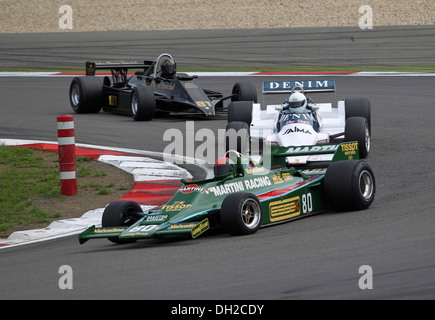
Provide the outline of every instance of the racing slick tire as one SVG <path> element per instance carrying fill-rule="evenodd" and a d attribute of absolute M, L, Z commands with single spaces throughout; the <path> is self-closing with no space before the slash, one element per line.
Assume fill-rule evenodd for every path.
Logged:
<path fill-rule="evenodd" d="M 346 211 L 367 209 L 372 203 L 374 199 L 376 190 L 375 179 L 374 174 L 368 163 L 363 160 L 346 160 L 344 161 L 332 162 L 327 169 L 324 180 L 324 187 L 326 199 L 333 210 L 338 211 Z"/>
<path fill-rule="evenodd" d="M 249 127 L 247 123 L 238 121 L 234 121 L 228 123 L 226 127 L 225 138 L 225 151 L 234 150 L 242 154 L 250 154 L 250 138 Z"/>
<path fill-rule="evenodd" d="M 221 208 L 220 217 L 223 228 L 231 235 L 247 235 L 255 233 L 260 228 L 262 219 L 262 210 L 260 202 L 255 195 L 248 193 L 234 193 L 229 195 L 223 200 Z"/>
<path fill-rule="evenodd" d="M 343 101 L 345 101 L 345 113 L 346 121 L 348 118 L 355 117 L 363 117 L 367 119 L 368 124 L 370 132 L 371 132 L 371 102 L 366 98 L 347 98 Z"/>
<path fill-rule="evenodd" d="M 248 101 L 233 101 L 235 102 L 231 102 L 228 106 L 228 113 L 227 117 L 228 123 L 236 121 L 244 122 L 250 125 L 252 120 L 252 102 Z"/>
<path fill-rule="evenodd" d="M 85 76 L 81 77 L 74 77 L 71 83 L 69 93 L 70 103 L 73 110 L 77 113 L 98 113 L 101 109 L 103 105 L 103 86 L 101 81 L 98 77 L 90 76 Z"/>
<path fill-rule="evenodd" d="M 153 90 L 148 87 L 136 87 L 132 89 L 130 104 L 131 108 L 131 112 L 132 118 L 136 121 L 150 121 L 154 116 L 156 108 L 156 102 Z"/>
<path fill-rule="evenodd" d="M 359 156 L 362 160 L 367 157 L 370 151 L 371 143 L 371 136 L 368 122 L 366 118 L 360 117 L 351 117 L 346 120 L 345 127 L 345 141 L 358 141 Z"/>
<path fill-rule="evenodd" d="M 239 83 L 235 83 L 232 90 L 232 94 L 235 95 L 230 99 L 233 101 L 250 101 L 256 103 L 257 103 L 257 93 L 256 88 L 252 83 L 248 82 L 237 82 Z"/>
<path fill-rule="evenodd" d="M 126 227 L 130 226 L 139 220 L 143 213 L 142 208 L 136 202 L 132 201 L 126 201 L 123 200 L 110 203 L 105 209 L 103 213 L 102 220 L 102 228 L 115 227 Z M 118 244 L 131 243 L 136 241 L 136 239 L 120 239 L 117 237 L 108 237 L 110 241 Z"/>

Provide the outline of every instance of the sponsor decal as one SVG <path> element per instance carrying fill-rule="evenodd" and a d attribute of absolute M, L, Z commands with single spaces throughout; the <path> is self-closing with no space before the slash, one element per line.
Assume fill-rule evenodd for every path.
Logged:
<path fill-rule="evenodd" d="M 96 234 L 115 233 L 123 232 L 126 229 L 124 228 L 120 228 L 114 227 L 112 228 L 103 228 L 95 229 L 94 232 Z"/>
<path fill-rule="evenodd" d="M 265 168 L 263 167 L 253 167 L 251 168 L 245 168 L 245 172 L 248 174 L 255 174 L 260 173 L 265 171 Z"/>
<path fill-rule="evenodd" d="M 273 174 L 272 177 L 273 183 L 276 184 L 280 184 L 284 182 L 283 177 L 282 179 L 281 175 L 277 174 Z"/>
<path fill-rule="evenodd" d="M 146 219 L 146 221 L 151 222 L 161 222 L 166 220 L 167 218 L 168 220 L 169 215 L 165 214 L 161 215 L 149 215 Z"/>
<path fill-rule="evenodd" d="M 285 172 L 287 173 L 282 173 L 282 177 L 284 180 L 285 181 L 291 181 L 293 178 L 289 172 Z"/>
<path fill-rule="evenodd" d="M 184 84 L 185 88 L 190 89 L 197 89 L 198 87 L 195 83 L 189 82 L 187 82 Z"/>
<path fill-rule="evenodd" d="M 301 171 L 303 174 L 308 175 L 321 175 L 326 173 L 327 169 L 328 168 L 317 168 L 315 169 L 306 169 Z"/>
<path fill-rule="evenodd" d="M 117 104 L 117 96 L 113 95 L 109 95 L 109 105 L 112 106 L 117 106 L 118 102 Z"/>
<path fill-rule="evenodd" d="M 329 151 L 334 152 L 338 149 L 339 145 L 326 145 L 320 146 L 315 146 L 295 147 L 290 147 L 286 150 L 290 153 L 307 153 L 323 151 Z"/>
<path fill-rule="evenodd" d="M 158 227 L 158 225 L 138 225 L 140 226 L 132 227 L 132 228 L 125 231 L 121 236 L 122 238 L 125 237 L 144 236 L 150 234 L 148 233 Z"/>
<path fill-rule="evenodd" d="M 204 193 L 208 194 L 208 191 L 203 187 L 199 186 L 195 184 L 189 184 L 191 185 L 184 186 L 179 189 L 183 194 L 188 194 L 193 192 L 197 192 Z"/>
<path fill-rule="evenodd" d="M 231 193 L 245 191 L 244 186 L 242 181 L 237 181 L 239 182 L 234 182 L 216 186 L 214 187 L 209 188 L 209 191 L 214 193 L 215 196 L 219 196 L 229 194 Z"/>
<path fill-rule="evenodd" d="M 213 106 L 211 102 L 209 101 L 196 101 L 196 105 L 199 107 L 204 107 L 206 108 L 211 107 Z"/>
<path fill-rule="evenodd" d="M 165 90 L 169 90 L 171 91 L 175 90 L 175 84 L 174 84 L 161 83 L 157 85 L 157 89 L 158 88 Z"/>
<path fill-rule="evenodd" d="M 319 131 L 319 123 L 317 119 L 317 115 L 313 111 L 309 111 L 306 113 L 298 113 L 282 114 L 278 123 L 280 129 L 280 133 L 283 134 L 301 133 L 312 134 L 316 132 L 314 131 Z"/>
<path fill-rule="evenodd" d="M 344 155 L 348 156 L 350 161 L 353 157 L 353 155 L 356 155 L 358 150 L 358 142 L 354 142 L 350 143 L 347 143 L 341 144 L 341 148 Z"/>
<path fill-rule="evenodd" d="M 281 221 L 287 219 L 300 215 L 300 210 L 299 206 L 300 200 L 299 196 L 288 199 L 280 200 L 278 201 L 274 201 L 269 204 L 269 209 L 270 221 L 273 222 Z"/>
<path fill-rule="evenodd" d="M 227 183 L 213 187 L 209 188 L 209 191 L 214 193 L 215 196 L 219 196 L 237 192 L 242 192 L 248 190 L 255 189 L 272 185 L 271 179 L 267 176 L 262 177 L 253 178 L 241 181 L 234 182 L 230 183 Z"/>
<path fill-rule="evenodd" d="M 194 228 L 193 226 L 191 233 L 193 238 L 195 238 L 209 229 L 210 227 L 208 218 L 206 218 L 195 226 Z"/>
<path fill-rule="evenodd" d="M 309 131 L 311 130 L 305 129 L 301 129 L 296 126 L 292 127 L 294 128 L 290 128 L 286 130 L 283 134 L 284 135 L 292 133 L 298 133 L 313 134 Z"/>
<path fill-rule="evenodd" d="M 263 93 L 271 93 L 290 92 L 293 88 L 298 86 L 303 88 L 305 92 L 326 91 L 335 91 L 335 84 L 334 80 L 307 80 L 303 81 L 271 81 L 263 83 Z"/>
<path fill-rule="evenodd" d="M 193 223 L 190 222 L 186 223 L 175 223 L 170 225 L 170 229 L 191 229 L 197 225 L 197 223 Z"/>
<path fill-rule="evenodd" d="M 180 211 L 187 208 L 193 206 L 190 204 L 186 204 L 185 201 L 175 201 L 174 203 L 167 205 L 165 205 L 161 208 L 163 209 L 167 212 L 173 212 Z"/>
<path fill-rule="evenodd" d="M 279 121 L 285 123 L 301 123 L 299 122 L 311 124 L 316 120 L 312 113 L 311 112 L 309 113 L 295 113 L 285 114 L 281 114 Z"/>
<path fill-rule="evenodd" d="M 99 62 L 95 62 L 96 67 L 97 66 L 112 65 L 127 65 L 140 64 L 144 64 L 137 61 L 101 61 Z"/>

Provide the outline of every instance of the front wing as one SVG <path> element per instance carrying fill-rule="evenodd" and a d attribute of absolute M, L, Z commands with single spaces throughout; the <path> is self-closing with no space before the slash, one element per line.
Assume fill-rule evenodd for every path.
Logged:
<path fill-rule="evenodd" d="M 97 228 L 96 226 L 92 226 L 79 234 L 79 243 L 82 244 L 90 239 L 103 238 L 117 238 L 121 240 L 134 239 L 168 238 L 179 238 L 190 237 L 195 238 L 210 228 L 208 217 L 203 220 L 198 222 L 166 223 L 158 225 L 156 224 L 141 225 L 142 219 L 130 227 L 115 227 Z"/>

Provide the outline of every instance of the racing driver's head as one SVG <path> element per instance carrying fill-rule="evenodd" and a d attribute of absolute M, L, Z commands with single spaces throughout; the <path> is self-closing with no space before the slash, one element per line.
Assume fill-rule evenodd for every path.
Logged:
<path fill-rule="evenodd" d="M 175 76 L 176 72 L 176 66 L 175 62 L 171 59 L 166 59 L 162 62 L 161 67 L 162 77 L 171 77 Z"/>
<path fill-rule="evenodd" d="M 217 160 L 216 164 L 215 162 L 214 172 L 215 176 L 218 176 L 223 175 L 228 173 L 233 172 L 234 168 L 234 162 L 231 160 L 226 156 Z"/>
<path fill-rule="evenodd" d="M 307 99 L 305 95 L 301 92 L 300 91 L 296 91 L 290 95 L 288 99 L 286 99 L 284 103 L 283 110 L 287 111 L 288 112 L 294 112 L 298 113 L 299 112 L 303 112 L 307 106 Z"/>

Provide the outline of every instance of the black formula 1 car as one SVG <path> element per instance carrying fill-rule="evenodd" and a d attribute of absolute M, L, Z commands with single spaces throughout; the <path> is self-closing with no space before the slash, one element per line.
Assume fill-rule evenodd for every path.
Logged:
<path fill-rule="evenodd" d="M 197 76 L 191 76 L 185 73 L 177 73 L 175 61 L 170 54 L 163 53 L 155 61 L 131 62 L 122 61 L 114 62 L 86 62 L 86 76 L 74 77 L 71 83 L 69 93 L 71 106 L 76 113 L 97 113 L 101 110 L 130 115 L 137 121 L 151 120 L 154 116 L 156 111 L 160 112 L 196 115 L 202 115 L 206 117 L 213 117 L 219 112 L 224 112 L 224 100 L 229 99 L 236 101 L 242 100 L 253 101 L 257 100 L 256 88 L 248 83 L 236 83 L 233 87 L 232 94 L 224 97 L 223 93 L 202 89 L 196 80 Z M 111 79 L 108 75 L 103 78 L 95 76 L 97 70 L 111 70 Z M 137 70 L 131 76 L 128 72 L 129 69 Z M 245 96 L 240 96 L 242 91 Z"/>

